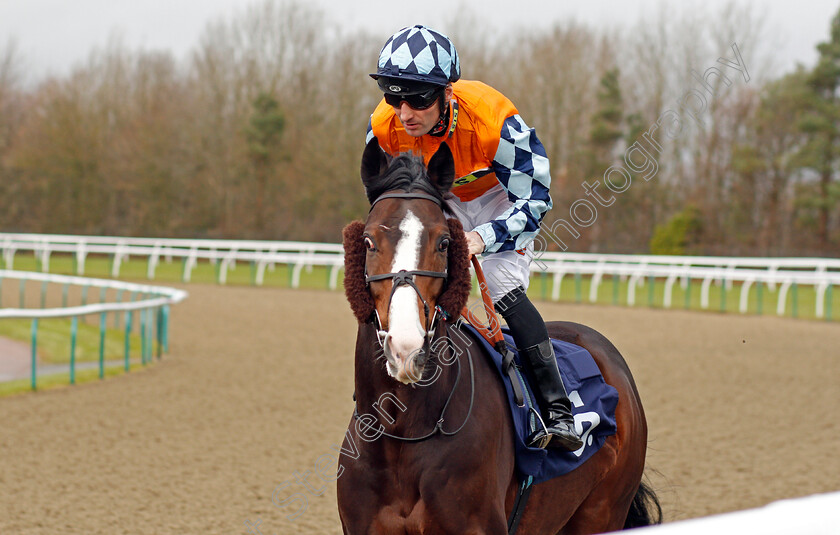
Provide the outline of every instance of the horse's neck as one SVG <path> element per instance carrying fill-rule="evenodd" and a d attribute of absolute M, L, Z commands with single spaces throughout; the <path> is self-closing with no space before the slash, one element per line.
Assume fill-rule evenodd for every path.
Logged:
<path fill-rule="evenodd" d="M 357 337 L 355 363 L 355 390 L 357 411 L 359 415 L 369 414 L 387 427 L 392 424 L 395 430 L 401 431 L 408 425 L 423 427 L 433 428 L 455 384 L 459 363 L 445 362 L 441 364 L 441 355 L 450 351 L 443 336 L 446 330 L 439 330 L 433 343 L 433 356 L 420 383 L 413 385 L 404 385 L 389 376 L 386 370 L 386 358 L 376 336 L 375 329 L 370 323 L 359 326 Z M 447 412 L 458 416 L 460 411 L 450 408 Z M 465 383 L 463 376 L 459 383 Z M 459 391 L 464 389 L 459 385 Z"/>

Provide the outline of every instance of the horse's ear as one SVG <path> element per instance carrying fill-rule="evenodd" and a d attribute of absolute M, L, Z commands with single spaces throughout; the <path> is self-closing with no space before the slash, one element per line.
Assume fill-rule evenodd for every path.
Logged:
<path fill-rule="evenodd" d="M 430 160 L 428 166 L 428 175 L 430 180 L 441 193 L 449 191 L 453 183 L 455 176 L 455 168 L 454 159 L 451 151 L 446 143 L 442 143 Z"/>
<path fill-rule="evenodd" d="M 387 168 L 389 161 L 388 155 L 381 149 L 377 137 L 373 136 L 367 144 L 362 156 L 361 167 L 361 178 L 370 198 L 374 180 L 383 174 Z"/>

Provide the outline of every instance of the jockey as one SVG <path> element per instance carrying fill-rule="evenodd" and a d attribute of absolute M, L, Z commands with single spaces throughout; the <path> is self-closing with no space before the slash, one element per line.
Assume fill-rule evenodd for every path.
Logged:
<path fill-rule="evenodd" d="M 401 29 L 387 41 L 379 55 L 377 72 L 372 75 L 385 96 L 371 115 L 366 142 L 377 136 L 381 148 L 393 156 L 407 151 L 422 155 L 426 164 L 444 141 L 451 149 L 455 162 L 455 182 L 445 199 L 447 207 L 464 225 L 470 254 L 483 254 L 482 264 L 495 308 L 504 317 L 528 371 L 535 381 L 537 397 L 548 434 L 548 446 L 574 451 L 584 445 L 574 426 L 570 403 L 554 357 L 554 352 L 542 317 L 526 295 L 534 249 L 533 242 L 545 213 L 551 208 L 549 163 L 545 151 L 534 130 L 525 124 L 514 105 L 501 93 L 480 81 L 460 80 L 459 57 L 452 42 L 444 35 L 421 25 Z M 540 430 L 528 438 L 531 446 L 546 443 L 546 431 Z"/>

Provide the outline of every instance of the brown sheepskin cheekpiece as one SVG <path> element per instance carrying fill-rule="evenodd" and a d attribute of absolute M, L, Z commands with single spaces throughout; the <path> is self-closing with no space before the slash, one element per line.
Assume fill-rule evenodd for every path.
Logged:
<path fill-rule="evenodd" d="M 469 270 L 470 263 L 467 243 L 462 224 L 457 219 L 451 218 L 447 220 L 450 231 L 450 243 L 448 255 L 448 277 L 445 289 L 437 301 L 437 305 L 447 312 L 450 321 L 456 321 L 467 302 L 471 288 L 471 278 Z"/>
<path fill-rule="evenodd" d="M 365 282 L 365 272 L 366 250 L 363 238 L 365 224 L 360 221 L 354 221 L 346 226 L 343 230 L 344 264 L 345 269 L 344 284 L 346 297 L 357 320 L 362 323 L 369 321 L 374 313 L 375 304 Z M 455 321 L 459 316 L 468 299 L 471 287 L 470 267 L 467 243 L 461 223 L 455 219 L 448 219 L 450 234 L 450 243 L 448 257 L 448 277 L 443 291 L 437 301 L 437 305 L 447 312 L 449 321 Z"/>
<path fill-rule="evenodd" d="M 369 321 L 374 312 L 376 306 L 365 282 L 365 274 L 366 250 L 363 238 L 365 223 L 361 221 L 354 221 L 347 225 L 343 230 L 344 266 L 345 270 L 344 283 L 346 297 L 355 316 L 360 324 Z"/>

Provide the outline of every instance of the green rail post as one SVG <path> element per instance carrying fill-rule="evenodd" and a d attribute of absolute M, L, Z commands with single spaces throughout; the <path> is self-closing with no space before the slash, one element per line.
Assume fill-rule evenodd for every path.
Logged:
<path fill-rule="evenodd" d="M 107 312 L 102 312 L 100 315 L 100 328 L 99 351 L 99 378 L 102 379 L 104 378 L 104 356 L 105 348 L 106 330 Z"/>
<path fill-rule="evenodd" d="M 40 306 L 43 310 L 46 306 L 47 289 L 48 281 L 44 280 L 46 281 L 42 281 L 41 287 L 40 302 Z"/>
<path fill-rule="evenodd" d="M 156 331 L 157 321 L 156 309 L 150 308 L 148 312 L 149 318 L 148 317 L 149 329 L 149 362 L 153 361 L 155 354 L 155 339 L 157 335 Z"/>
<path fill-rule="evenodd" d="M 758 281 L 756 290 L 757 292 L 757 314 L 762 316 L 763 312 L 763 283 L 760 281 Z"/>
<path fill-rule="evenodd" d="M 26 280 L 24 279 L 20 279 L 19 290 L 19 304 L 21 309 L 25 308 L 25 286 Z"/>
<path fill-rule="evenodd" d="M 154 352 L 155 320 L 154 309 L 150 308 L 146 311 L 147 313 L 147 362 L 153 362 Z"/>
<path fill-rule="evenodd" d="M 579 271 L 575 273 L 574 281 L 575 279 L 575 303 L 581 303 L 582 299 L 582 277 Z"/>
<path fill-rule="evenodd" d="M 162 335 L 163 343 L 163 349 L 165 353 L 169 352 L 168 336 L 169 332 L 169 316 L 170 308 L 168 304 L 163 306 L 163 337 Z"/>
<path fill-rule="evenodd" d="M 103 286 L 100 290 L 99 301 L 100 303 L 104 303 L 106 300 L 106 296 L 107 288 Z"/>
<path fill-rule="evenodd" d="M 157 327 L 156 331 L 157 353 L 157 357 L 159 361 L 162 356 L 162 324 L 163 318 L 162 307 L 158 307 L 156 310 L 156 320 Z"/>
<path fill-rule="evenodd" d="M 798 288 L 797 283 L 793 282 L 792 285 L 792 317 L 797 319 L 798 315 Z"/>
<path fill-rule="evenodd" d="M 33 317 L 31 329 L 31 388 L 33 391 L 37 389 L 37 341 L 38 319 Z"/>
<path fill-rule="evenodd" d="M 153 318 L 153 309 L 148 309 L 144 311 L 146 315 L 146 343 L 147 363 L 151 362 L 154 353 L 153 340 L 154 327 Z"/>
<path fill-rule="evenodd" d="M 833 301 L 832 292 L 833 284 L 829 284 L 826 293 L 826 301 L 825 312 L 826 310 L 825 319 L 827 321 L 831 321 L 832 317 L 832 299 Z"/>
<path fill-rule="evenodd" d="M 147 348 L 147 363 L 152 361 L 152 359 L 154 352 L 153 340 L 154 330 L 154 326 L 153 317 L 154 319 L 153 309 L 150 308 L 146 310 L 147 322 L 147 331 L 146 336 L 147 340 L 146 344 Z"/>
<path fill-rule="evenodd" d="M 655 277 L 649 274 L 648 279 L 648 306 L 653 308 L 654 304 Z"/>
<path fill-rule="evenodd" d="M 70 359 L 70 368 L 69 372 L 70 376 L 70 385 L 75 384 L 75 361 L 76 345 L 78 326 L 78 316 L 73 316 L 71 322 L 71 336 Z"/>
<path fill-rule="evenodd" d="M 143 356 L 142 361 L 145 366 L 148 362 L 149 351 L 148 344 L 149 332 L 150 328 L 148 319 L 148 310 L 144 308 L 141 312 L 141 324 L 144 328 L 141 329 L 141 351 Z"/>
<path fill-rule="evenodd" d="M 257 261 L 254 260 L 250 261 L 250 282 L 252 286 L 256 286 L 256 262 Z"/>
<path fill-rule="evenodd" d="M 126 372 L 130 372 L 130 336 L 132 324 L 132 311 L 128 310 L 126 312 L 126 322 L 124 340 L 124 368 Z"/>
<path fill-rule="evenodd" d="M 85 306 L 87 305 L 88 297 L 88 291 L 89 287 L 85 284 L 82 288 L 81 301 L 81 306 Z M 83 322 L 87 323 L 87 321 L 86 317 L 83 317 L 82 320 Z"/>
<path fill-rule="evenodd" d="M 720 306 L 720 312 L 726 312 L 726 281 L 722 277 L 721 281 L 721 285 Z"/>
<path fill-rule="evenodd" d="M 145 366 L 146 362 L 146 309 L 139 310 L 140 322 L 141 351 L 141 364 Z"/>
<path fill-rule="evenodd" d="M 148 313 L 147 309 L 143 309 L 140 311 L 141 323 L 141 353 L 142 357 L 141 360 L 144 366 L 148 361 L 148 335 L 149 331 L 148 318 Z"/>
<path fill-rule="evenodd" d="M 140 353 L 141 357 L 140 360 L 143 364 L 144 367 L 149 354 L 148 342 L 149 336 L 149 316 L 145 308 L 140 311 Z"/>
<path fill-rule="evenodd" d="M 154 324 L 153 320 L 154 316 L 154 310 L 150 308 L 146 310 L 147 318 L 147 362 L 151 362 L 153 357 L 154 349 L 153 343 L 154 329 Z"/>

